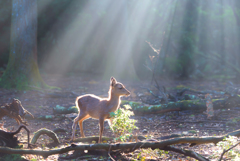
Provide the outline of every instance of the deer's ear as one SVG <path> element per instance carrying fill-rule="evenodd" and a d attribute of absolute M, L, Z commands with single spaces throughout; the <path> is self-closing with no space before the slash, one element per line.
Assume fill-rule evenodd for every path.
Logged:
<path fill-rule="evenodd" d="M 110 85 L 113 86 L 115 85 L 117 81 L 116 80 L 114 77 L 111 77 L 110 80 Z"/>

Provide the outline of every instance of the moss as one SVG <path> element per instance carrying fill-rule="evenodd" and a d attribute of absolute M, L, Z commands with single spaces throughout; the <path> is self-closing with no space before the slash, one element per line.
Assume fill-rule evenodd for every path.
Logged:
<path fill-rule="evenodd" d="M 121 103 L 123 105 L 128 104 L 134 109 L 139 108 L 141 104 L 140 102 L 126 101 L 128 100 L 122 100 Z"/>
<path fill-rule="evenodd" d="M 219 98 L 221 99 L 212 99 L 212 103 L 213 102 L 221 100 L 224 100 L 224 98 Z"/>
<path fill-rule="evenodd" d="M 25 160 L 24 157 L 19 154 L 4 154 L 4 156 L 0 157 L 0 161 L 24 161 Z M 21 145 L 19 145 L 14 148 L 18 149 L 22 149 L 24 147 Z"/>
<path fill-rule="evenodd" d="M 33 85 L 40 88 L 47 89 L 54 89 L 58 87 L 52 87 L 46 84 L 43 80 L 40 74 L 37 63 L 33 60 L 32 59 L 33 64 L 32 62 L 32 68 L 31 79 L 27 79 L 26 82 L 31 85 Z"/>
<path fill-rule="evenodd" d="M 53 117 L 53 115 L 46 115 L 46 119 L 52 119 Z"/>
<path fill-rule="evenodd" d="M 50 86 L 45 83 L 42 78 L 39 72 L 37 63 L 33 60 L 32 59 L 32 64 L 30 68 L 30 73 L 26 73 L 22 72 L 21 71 L 14 68 L 15 67 L 11 65 L 7 65 L 9 66 L 0 79 L 0 87 L 7 88 L 7 89 L 14 88 L 20 90 L 31 90 L 32 88 L 37 89 L 35 88 L 44 89 L 59 89 L 58 87 Z"/>
<path fill-rule="evenodd" d="M 187 94 L 184 95 L 184 96 L 185 101 L 186 100 L 195 100 L 199 98 L 195 95 Z"/>
<path fill-rule="evenodd" d="M 69 108 L 57 105 L 57 106 L 53 108 L 54 112 L 55 113 L 59 114 L 63 114 L 78 113 L 79 112 L 77 107 L 75 106 L 69 107 Z"/>
<path fill-rule="evenodd" d="M 17 161 L 26 160 L 19 154 L 8 154 L 6 155 L 1 158 L 0 157 L 0 161 Z"/>
<path fill-rule="evenodd" d="M 196 134 L 197 132 L 194 130 L 189 130 L 188 133 Z"/>
<path fill-rule="evenodd" d="M 65 108 L 65 107 L 58 105 L 56 105 L 56 107 L 58 110 L 62 110 L 62 112 Z"/>
<path fill-rule="evenodd" d="M 43 120 L 53 120 L 54 119 L 54 115 L 46 115 L 44 116 L 39 116 L 38 119 Z"/>
<path fill-rule="evenodd" d="M 169 102 L 168 104 L 150 105 L 144 105 L 138 102 L 126 101 L 122 101 L 122 104 L 129 104 L 132 108 L 135 114 L 142 114 L 159 112 L 163 111 L 180 110 L 206 110 L 206 100 L 199 99 L 197 100 L 185 100 L 174 102 Z M 216 104 L 214 105 L 218 106 L 218 104 L 219 103 L 215 101 L 220 101 L 218 102 L 222 104 L 222 100 L 224 101 L 226 99 L 222 99 L 222 98 L 220 99 L 212 99 L 212 102 Z M 215 107 L 217 108 L 219 107 Z"/>
<path fill-rule="evenodd" d="M 73 106 L 69 108 L 68 107 L 69 111 L 73 111 L 73 113 L 78 113 L 79 111 L 79 109 L 75 106 Z"/>
<path fill-rule="evenodd" d="M 149 110 L 149 106 L 139 106 L 138 108 L 139 112 L 141 108 L 142 111 L 148 111 Z"/>
<path fill-rule="evenodd" d="M 183 103 L 184 106 L 187 106 L 194 101 L 190 100 L 181 100 L 183 101 L 178 101 L 178 103 Z"/>

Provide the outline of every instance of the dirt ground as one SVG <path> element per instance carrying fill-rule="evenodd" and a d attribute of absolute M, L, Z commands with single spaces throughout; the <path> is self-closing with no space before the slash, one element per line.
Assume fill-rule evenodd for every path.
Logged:
<path fill-rule="evenodd" d="M 134 132 L 139 135 L 143 135 L 149 138 L 156 138 L 173 134 L 183 134 L 186 136 L 215 136 L 225 134 L 234 130 L 238 129 L 240 125 L 236 124 L 233 126 L 226 125 L 226 121 L 234 117 L 240 116 L 240 108 L 235 107 L 222 113 L 215 120 L 207 120 L 207 116 L 201 112 L 186 111 L 174 112 L 170 112 L 162 114 L 152 114 L 141 116 L 134 116 L 133 118 L 137 120 L 136 126 L 140 129 Z M 75 97 L 48 97 L 37 90 L 27 91 L 23 91 L 0 89 L 0 103 L 2 106 L 6 103 L 10 103 L 13 98 L 19 99 L 24 107 L 36 117 L 47 115 L 53 115 L 53 107 L 59 106 L 70 107 L 75 105 Z M 73 92 L 80 95 L 90 93 L 103 97 L 107 97 L 107 93 L 109 88 L 109 81 L 103 81 L 98 78 L 91 75 L 82 75 L 78 76 L 74 75 L 65 76 L 65 77 L 57 75 L 42 75 L 45 82 L 49 85 L 58 87 L 62 89 L 63 93 L 68 92 Z M 66 117 L 63 119 L 56 119 L 52 121 L 46 121 L 35 119 L 27 119 L 29 124 L 28 128 L 31 133 L 31 139 L 37 130 L 44 128 L 52 130 L 56 128 L 61 128 L 66 130 L 66 133 L 57 133 L 62 146 L 68 144 L 70 144 L 69 139 L 71 135 L 72 120 Z M 178 81 L 166 80 L 164 81 L 159 81 L 159 83 L 167 88 L 174 94 L 175 91 L 170 89 L 179 86 L 187 86 L 199 90 L 210 89 L 219 91 L 224 89 L 226 85 L 226 82 L 206 81 L 201 82 L 197 81 Z M 131 91 L 131 96 L 127 97 L 122 97 L 123 100 L 128 100 L 141 102 L 144 99 L 151 99 L 151 95 L 146 88 L 153 89 L 154 93 L 154 87 L 150 85 L 151 81 L 136 81 L 132 82 L 116 79 L 125 85 L 127 89 Z M 85 136 L 98 136 L 99 132 L 98 120 L 88 119 L 83 124 Z M 153 154 L 146 153 L 152 158 L 145 157 L 146 160 L 192 160 L 184 156 L 174 153 L 165 154 L 157 157 Z M 199 153 L 206 157 L 211 155 L 217 148 L 212 144 L 208 144 L 204 145 L 189 148 Z M 15 120 L 5 117 L 0 121 L 8 131 L 12 131 L 16 130 L 18 126 Z M 47 149 L 44 144 L 51 142 L 47 136 L 41 136 L 37 142 L 38 147 L 35 149 Z M 17 136 L 20 142 L 27 142 L 27 137 L 26 133 L 23 129 Z M 109 128 L 107 122 L 104 123 L 105 128 L 103 134 L 105 136 L 113 136 L 113 134 Z M 29 160 L 34 158 L 38 160 L 43 160 L 41 156 L 27 155 L 24 157 Z M 140 150 L 134 153 L 124 156 L 129 159 L 139 154 Z M 59 155 L 52 155 L 45 160 L 58 160 Z M 185 144 L 180 147 L 189 149 L 188 144 Z M 77 137 L 80 137 L 79 126 L 77 129 Z M 98 160 L 98 158 L 92 160 Z"/>

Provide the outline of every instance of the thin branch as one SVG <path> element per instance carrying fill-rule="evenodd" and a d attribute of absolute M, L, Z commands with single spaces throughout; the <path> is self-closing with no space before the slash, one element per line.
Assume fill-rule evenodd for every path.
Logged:
<path fill-rule="evenodd" d="M 224 154 L 234 148 L 239 144 L 240 144 L 240 142 L 238 142 L 238 143 L 226 150 L 224 149 L 219 160 L 220 161 L 222 160 Z"/>
<path fill-rule="evenodd" d="M 186 150 L 178 148 L 171 146 L 167 146 L 162 149 L 163 150 L 167 151 L 171 151 L 181 154 L 183 154 L 184 156 L 188 156 L 196 159 L 200 161 L 208 161 L 210 160 L 206 158 L 195 152 L 190 150 Z"/>
<path fill-rule="evenodd" d="M 31 144 L 35 144 L 38 139 L 40 136 L 45 134 L 46 135 L 53 139 L 54 143 L 59 144 L 60 142 L 56 133 L 50 130 L 46 129 L 42 129 L 38 130 L 37 132 L 35 132 L 34 136 L 31 141 Z"/>
<path fill-rule="evenodd" d="M 111 151 L 111 144 L 108 151 L 108 153 L 109 157 L 114 161 L 115 161 L 112 157 L 110 153 Z"/>

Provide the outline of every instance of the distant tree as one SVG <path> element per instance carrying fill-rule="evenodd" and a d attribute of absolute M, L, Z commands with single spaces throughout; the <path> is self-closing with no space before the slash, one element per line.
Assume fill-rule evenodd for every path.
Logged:
<path fill-rule="evenodd" d="M 230 3 L 231 7 L 232 7 L 233 11 L 235 17 L 238 30 L 236 34 L 237 34 L 238 38 L 238 43 L 240 40 L 240 29 L 239 31 L 240 27 L 240 12 L 239 8 L 240 6 L 240 2 L 239 0 L 230 1 L 233 3 Z M 238 67 L 240 67 L 240 56 L 237 52 L 236 56 L 235 60 L 236 59 L 238 63 Z M 240 75 L 238 73 L 237 78 L 240 79 Z"/>
<path fill-rule="evenodd" d="M 191 73 L 194 69 L 194 58 L 193 60 L 195 42 L 196 36 L 196 27 L 195 27 L 197 23 L 197 16 L 198 14 L 197 9 L 199 2 L 200 1 L 194 0 L 187 0 L 186 3 L 186 8 L 185 12 L 183 16 L 182 31 L 180 39 L 180 44 L 179 59 L 181 63 L 183 69 L 181 75 L 181 77 L 188 78 Z"/>
<path fill-rule="evenodd" d="M 9 59 L 8 63 L 7 68 L 0 80 L 0 86 L 6 88 L 26 89 L 30 86 L 47 87 L 47 86 L 42 79 L 39 72 L 37 60 L 37 0 L 12 0 L 12 8 L 11 27 L 10 50 Z"/>

